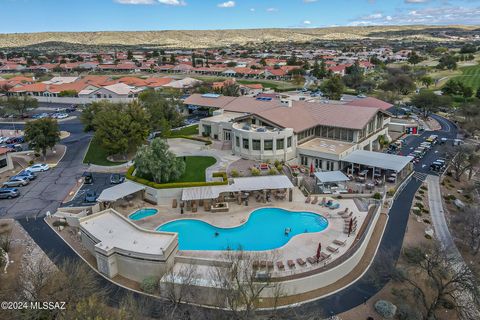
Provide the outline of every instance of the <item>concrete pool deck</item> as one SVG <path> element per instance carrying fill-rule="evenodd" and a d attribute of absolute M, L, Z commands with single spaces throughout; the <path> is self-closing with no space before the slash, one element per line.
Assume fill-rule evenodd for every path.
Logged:
<path fill-rule="evenodd" d="M 281 248 L 263 251 L 268 257 L 274 257 L 275 261 L 282 261 L 285 266 L 285 270 L 279 270 L 275 264 L 272 274 L 273 277 L 282 277 L 310 271 L 324 266 L 344 254 L 351 246 L 355 239 L 355 235 L 348 236 L 344 232 L 345 221 L 338 213 L 348 208 L 358 220 L 357 232 L 361 227 L 367 215 L 367 211 L 360 211 L 353 199 L 332 199 L 340 204 L 340 209 L 331 210 L 317 204 L 306 204 L 304 195 L 295 187 L 292 203 L 285 200 L 261 203 L 250 201 L 249 206 L 239 205 L 233 202 L 229 203 L 230 208 L 229 212 L 219 213 L 205 212 L 200 207 L 197 213 L 186 211 L 182 215 L 179 208 L 173 209 L 168 205 L 153 205 L 140 201 L 136 201 L 133 207 L 123 208 L 114 208 L 126 217 L 140 208 L 154 208 L 159 211 L 156 215 L 132 222 L 142 228 L 149 230 L 154 230 L 159 226 L 170 221 L 180 219 L 198 219 L 219 227 L 228 228 L 240 225 L 247 221 L 251 213 L 256 209 L 264 207 L 276 207 L 294 211 L 310 211 L 324 216 L 329 222 L 327 229 L 317 233 L 310 233 L 297 235 Z M 199 259 L 204 260 L 222 260 L 224 255 L 223 251 L 186 251 L 180 250 L 177 255 L 182 261 Z M 294 260 L 300 258 L 306 261 L 306 257 L 315 257 L 319 242 L 322 244 L 322 252 L 332 255 L 330 260 L 314 265 L 307 263 L 303 266 L 296 264 L 295 268 L 290 269 L 287 265 L 287 260 Z M 338 246 L 332 243 L 336 240 L 346 241 L 345 246 Z M 335 254 L 327 251 L 328 245 L 339 249 Z"/>

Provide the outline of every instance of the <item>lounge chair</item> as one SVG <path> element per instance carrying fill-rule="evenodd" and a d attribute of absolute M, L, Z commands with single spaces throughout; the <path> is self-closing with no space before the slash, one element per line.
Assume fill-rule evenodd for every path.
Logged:
<path fill-rule="evenodd" d="M 305 203 L 310 203 L 311 202 L 311 198 L 309 195 L 307 198 L 306 196 Z"/>
<path fill-rule="evenodd" d="M 295 267 L 295 264 L 293 260 L 287 260 L 287 265 L 288 263 L 289 268 L 291 268 L 291 269 Z"/>
<path fill-rule="evenodd" d="M 316 204 L 318 201 L 318 196 L 315 196 L 312 202 L 310 203 L 312 204 Z"/>
<path fill-rule="evenodd" d="M 277 261 L 276 264 L 278 269 L 283 270 L 285 269 L 285 267 L 282 261 Z"/>
<path fill-rule="evenodd" d="M 326 202 L 326 198 L 324 196 L 319 204 L 321 206 L 325 206 Z"/>
<path fill-rule="evenodd" d="M 339 249 L 340 248 L 331 247 L 333 246 L 329 246 L 328 245 L 327 250 L 333 253 L 337 253 Z"/>
<path fill-rule="evenodd" d="M 267 266 L 267 261 L 262 260 L 261 262 L 260 260 L 260 265 L 259 263 L 260 268 L 266 268 Z"/>
<path fill-rule="evenodd" d="M 307 257 L 306 259 L 309 263 L 313 265 L 317 263 L 317 261 L 316 257 Z"/>
<path fill-rule="evenodd" d="M 257 260 L 255 260 L 254 262 L 253 260 L 252 266 L 254 269 L 258 269 L 260 264 L 261 263 Z"/>
<path fill-rule="evenodd" d="M 320 255 L 321 257 L 321 261 L 327 260 L 331 258 L 331 254 L 327 254 L 323 252 L 322 251 Z"/>
<path fill-rule="evenodd" d="M 347 239 L 343 240 L 344 241 L 336 239 L 333 242 L 335 245 L 342 246 L 346 245 Z"/>
<path fill-rule="evenodd" d="M 299 265 L 302 266 L 306 265 L 306 263 L 303 259 L 299 258 L 296 259 L 296 260 Z"/>
<path fill-rule="evenodd" d="M 351 213 L 347 215 L 343 215 L 342 217 L 344 220 L 348 220 L 353 216 L 353 212 L 354 211 L 350 212 Z"/>
<path fill-rule="evenodd" d="M 273 261 L 266 261 L 266 265 L 267 269 L 272 269 L 274 268 L 274 264 Z"/>
<path fill-rule="evenodd" d="M 173 209 L 177 208 L 177 199 L 173 199 L 172 204 L 172 208 L 175 208 Z"/>

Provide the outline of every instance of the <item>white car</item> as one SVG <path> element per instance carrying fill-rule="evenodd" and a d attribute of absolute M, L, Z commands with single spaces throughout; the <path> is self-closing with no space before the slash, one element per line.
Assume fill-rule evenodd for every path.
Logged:
<path fill-rule="evenodd" d="M 68 114 L 64 113 L 61 113 L 57 114 L 56 118 L 59 119 L 64 119 L 68 117 Z"/>
<path fill-rule="evenodd" d="M 25 169 L 31 172 L 43 172 L 49 170 L 50 168 L 48 164 L 36 164 L 34 165 L 29 167 Z"/>

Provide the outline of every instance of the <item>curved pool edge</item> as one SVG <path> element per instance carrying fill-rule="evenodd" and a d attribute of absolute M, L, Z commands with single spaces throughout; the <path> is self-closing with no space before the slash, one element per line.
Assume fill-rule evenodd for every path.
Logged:
<path fill-rule="evenodd" d="M 133 212 L 129 213 L 126 217 L 128 217 L 126 218 L 132 221 L 140 221 L 153 216 L 157 215 L 159 212 L 160 211 L 156 208 L 150 207 L 144 207 L 139 209 L 138 209 Z M 140 211 L 142 210 L 155 210 L 155 213 L 136 220 L 131 218 L 131 216 Z M 156 231 L 156 229 L 152 230 L 155 231 Z"/>
<path fill-rule="evenodd" d="M 158 228 L 170 223 L 177 221 L 186 220 L 190 220 L 202 222 L 211 226 L 215 228 L 224 229 L 232 229 L 240 227 L 246 224 L 250 219 L 252 214 L 256 211 L 262 209 L 281 209 L 293 213 L 311 213 L 317 215 L 326 220 L 327 223 L 324 229 L 316 232 L 300 233 L 291 237 L 286 243 L 281 246 L 272 249 L 258 250 L 242 250 L 248 252 L 263 252 L 274 251 L 282 249 L 289 245 L 292 240 L 302 236 L 322 233 L 329 230 L 331 226 L 331 224 L 328 218 L 320 213 L 310 210 L 303 211 L 301 210 L 292 210 L 280 207 L 275 207 L 265 206 L 263 207 L 259 207 L 254 209 L 249 212 L 247 217 L 244 222 L 230 227 L 220 227 L 206 221 L 200 218 L 180 218 L 171 220 L 163 223 L 154 228 L 152 231 L 165 233 L 175 233 L 178 237 L 179 232 L 158 230 Z M 218 250 L 200 249 L 196 250 L 188 249 L 179 249 L 179 251 L 192 252 L 225 252 L 240 251 L 238 250 Z"/>

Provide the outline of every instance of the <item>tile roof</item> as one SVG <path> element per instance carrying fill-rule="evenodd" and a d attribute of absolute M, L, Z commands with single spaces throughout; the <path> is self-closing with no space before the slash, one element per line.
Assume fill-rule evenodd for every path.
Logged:
<path fill-rule="evenodd" d="M 283 128 L 292 128 L 296 133 L 319 125 L 356 129 L 360 130 L 379 112 L 379 108 L 361 108 L 351 105 L 315 103 L 302 101 L 292 101 L 292 107 L 284 106 L 278 99 L 273 99 L 269 101 L 263 101 L 248 97 L 232 97 L 220 96 L 216 98 L 209 98 L 195 93 L 183 101 L 186 104 L 220 108 L 227 111 L 254 114 Z"/>

